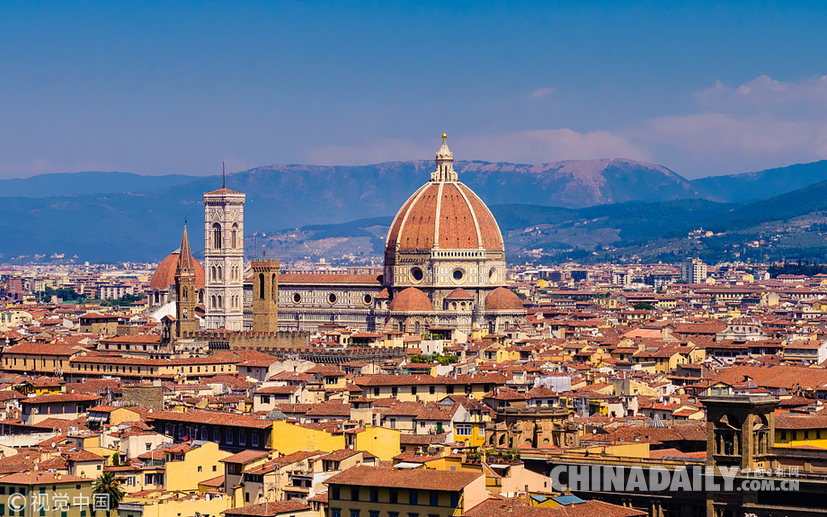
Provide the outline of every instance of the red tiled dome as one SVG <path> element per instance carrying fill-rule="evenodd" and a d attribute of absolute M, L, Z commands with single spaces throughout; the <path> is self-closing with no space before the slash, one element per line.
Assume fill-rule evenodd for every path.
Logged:
<path fill-rule="evenodd" d="M 175 285 L 175 276 L 180 250 L 176 250 L 166 257 L 158 266 L 154 272 L 150 282 L 150 289 L 166 290 L 171 285 Z M 205 285 L 205 273 L 203 268 L 197 260 L 193 259 L 194 268 L 196 276 L 195 285 L 195 289 L 202 289 Z"/>
<path fill-rule="evenodd" d="M 503 287 L 498 287 L 491 292 L 487 297 L 485 301 L 485 310 L 524 310 L 522 302 L 518 296 L 512 291 Z"/>
<path fill-rule="evenodd" d="M 414 287 L 410 287 L 399 292 L 389 305 L 389 310 L 394 311 L 404 311 L 402 312 L 417 311 L 426 312 L 433 311 L 433 307 L 427 295 L 420 290 Z"/>
<path fill-rule="evenodd" d="M 389 231 L 386 246 L 388 250 L 429 250 L 437 247 L 444 250 L 475 250 L 504 251 L 503 239 L 495 219 L 487 207 L 471 189 L 459 182 L 429 182 L 415 192 L 406 202 L 397 214 Z"/>
<path fill-rule="evenodd" d="M 465 290 L 461 288 L 457 288 L 451 292 L 445 299 L 448 300 L 456 299 L 457 300 L 464 300 L 473 299 L 474 297 L 469 293 Z"/>

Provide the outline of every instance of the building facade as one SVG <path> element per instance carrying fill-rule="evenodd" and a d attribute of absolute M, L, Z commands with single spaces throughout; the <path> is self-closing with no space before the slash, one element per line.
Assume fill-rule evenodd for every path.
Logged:
<path fill-rule="evenodd" d="M 681 281 L 687 283 L 696 284 L 705 282 L 707 275 L 707 265 L 697 258 L 687 258 L 681 264 Z"/>
<path fill-rule="evenodd" d="M 468 333 L 474 328 L 485 327 L 491 332 L 500 332 L 522 323 L 526 313 L 518 296 L 504 287 L 506 266 L 503 238 L 496 221 L 488 208 L 471 189 L 461 183 L 453 166 L 453 157 L 443 134 L 443 142 L 436 155 L 435 168 L 428 181 L 405 202 L 394 219 L 387 236 L 382 275 L 351 275 L 305 274 L 279 276 L 279 329 L 284 330 L 315 330 L 319 325 L 333 323 L 355 327 L 365 331 L 395 330 L 414 333 L 428 333 L 435 329 L 452 328 Z"/>

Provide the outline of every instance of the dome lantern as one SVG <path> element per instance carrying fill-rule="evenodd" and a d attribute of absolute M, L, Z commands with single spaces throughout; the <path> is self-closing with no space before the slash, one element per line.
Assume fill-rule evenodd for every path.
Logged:
<path fill-rule="evenodd" d="M 431 175 L 431 182 L 454 182 L 458 181 L 458 176 L 453 167 L 453 155 L 446 143 L 447 133 L 444 132 L 442 136 L 443 140 L 442 144 L 436 154 L 436 169 Z"/>

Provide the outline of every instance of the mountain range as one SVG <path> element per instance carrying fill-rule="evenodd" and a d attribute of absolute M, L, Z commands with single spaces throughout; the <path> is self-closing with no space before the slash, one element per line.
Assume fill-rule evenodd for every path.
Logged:
<path fill-rule="evenodd" d="M 826 199 L 827 161 L 743 174 L 688 180 L 661 165 L 618 159 L 570 161 L 537 165 L 459 161 L 454 164 L 464 182 L 492 208 L 515 256 L 524 257 L 529 250 L 544 249 L 540 256 L 556 256 L 547 250 L 596 256 L 662 239 L 675 239 L 699 226 L 724 234 L 827 209 L 820 199 Z M 151 176 L 108 171 L 42 175 L 24 179 L 0 180 L 0 262 L 31 260 L 34 255 L 61 253 L 91 262 L 158 261 L 177 246 L 185 218 L 198 228 L 203 217 L 202 193 L 220 187 L 220 176 L 198 177 L 178 175 Z M 339 255 L 369 256 L 381 249 L 383 227 L 413 191 L 428 179 L 433 164 L 429 160 L 357 166 L 272 165 L 227 175 L 226 186 L 246 193 L 245 232 L 250 240 L 286 253 L 285 259 Z M 193 249 L 203 249 L 203 235 L 190 230 Z"/>

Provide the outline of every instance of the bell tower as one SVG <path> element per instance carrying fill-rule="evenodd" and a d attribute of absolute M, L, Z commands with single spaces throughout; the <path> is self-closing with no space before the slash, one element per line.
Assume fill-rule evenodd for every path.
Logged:
<path fill-rule="evenodd" d="M 253 332 L 278 332 L 278 283 L 279 261 L 271 259 L 253 259 L 252 265 L 253 277 L 253 300 L 252 304 L 253 318 Z"/>
<path fill-rule="evenodd" d="M 701 402 L 707 410 L 707 466 L 724 466 L 754 469 L 758 466 L 766 468 L 774 441 L 775 428 L 774 423 L 774 410 L 780 401 L 770 395 L 754 395 L 726 396 L 702 398 Z"/>
<path fill-rule="evenodd" d="M 243 211 L 245 198 L 245 194 L 228 189 L 223 185 L 221 189 L 203 194 L 205 210 L 205 286 L 206 328 L 239 331 L 243 330 Z"/>
<path fill-rule="evenodd" d="M 176 296 L 176 338 L 180 338 L 184 332 L 191 333 L 199 330 L 200 325 L 195 313 L 198 298 L 196 288 L 195 260 L 192 256 L 185 223 L 175 276 Z"/>

